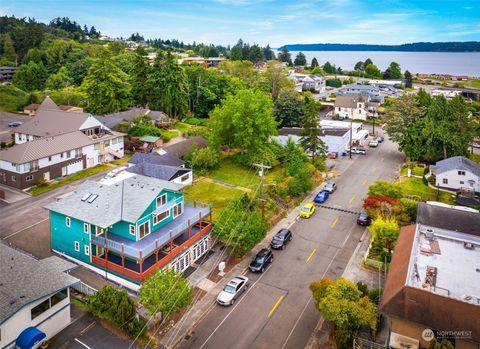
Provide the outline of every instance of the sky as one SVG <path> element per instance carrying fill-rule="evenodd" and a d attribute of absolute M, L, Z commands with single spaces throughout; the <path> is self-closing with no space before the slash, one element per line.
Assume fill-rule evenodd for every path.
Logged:
<path fill-rule="evenodd" d="M 93 25 L 104 34 L 113 37 L 127 37 L 135 31 L 147 38 L 177 39 L 186 42 L 200 42 L 227 45 L 234 45 L 240 37 L 245 42 L 278 47 L 285 44 L 306 43 L 396 44 L 426 41 L 480 41 L 480 0 L 474 0 L 368 0 L 303 0 L 289 1 L 277 0 L 137 0 L 133 1 L 115 0 L 46 0 L 0 0 L 0 15 L 14 15 L 18 17 L 32 17 L 42 22 L 47 22 L 56 17 L 67 17 L 81 24 Z"/>

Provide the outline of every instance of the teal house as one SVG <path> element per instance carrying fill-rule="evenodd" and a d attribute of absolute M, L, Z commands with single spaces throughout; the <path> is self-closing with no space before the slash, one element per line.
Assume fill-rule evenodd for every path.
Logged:
<path fill-rule="evenodd" d="M 45 206 L 50 211 L 51 249 L 103 275 L 108 275 L 120 282 L 124 281 L 138 285 L 156 270 L 168 266 L 179 272 L 183 272 L 209 250 L 209 233 L 212 227 L 210 206 L 186 200 L 179 184 L 158 179 L 129 173 L 126 177 L 116 180 L 95 182 L 87 181 L 74 191 Z"/>

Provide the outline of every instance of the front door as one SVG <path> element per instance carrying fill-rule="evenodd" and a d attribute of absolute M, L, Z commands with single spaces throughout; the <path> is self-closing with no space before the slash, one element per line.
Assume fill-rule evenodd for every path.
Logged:
<path fill-rule="evenodd" d="M 48 171 L 49 172 L 45 172 L 43 175 L 43 179 L 48 182 L 49 180 L 50 182 L 50 172 Z"/>
<path fill-rule="evenodd" d="M 62 167 L 62 176 L 66 176 L 67 174 L 67 167 L 65 166 L 66 167 Z"/>

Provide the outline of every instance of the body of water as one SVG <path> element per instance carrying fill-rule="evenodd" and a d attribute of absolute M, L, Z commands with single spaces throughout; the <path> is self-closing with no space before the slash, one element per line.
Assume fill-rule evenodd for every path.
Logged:
<path fill-rule="evenodd" d="M 340 67 L 345 70 L 353 70 L 355 65 L 359 61 L 364 61 L 369 58 L 383 71 L 387 68 L 392 60 L 400 64 L 402 71 L 408 70 L 412 73 L 429 73 L 459 75 L 465 75 L 473 77 L 480 77 L 480 52 L 406 52 L 384 51 L 302 51 L 306 57 L 309 65 L 315 56 L 321 66 L 327 61 Z M 299 51 L 291 51 L 292 61 Z"/>

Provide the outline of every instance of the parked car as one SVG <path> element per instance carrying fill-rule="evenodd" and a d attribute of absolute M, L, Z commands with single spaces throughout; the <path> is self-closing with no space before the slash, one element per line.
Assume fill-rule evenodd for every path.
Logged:
<path fill-rule="evenodd" d="M 226 306 L 233 305 L 236 298 L 237 298 L 247 289 L 248 285 L 248 281 L 249 279 L 245 276 L 236 276 L 227 283 L 223 289 L 218 295 L 216 300 L 218 304 Z"/>
<path fill-rule="evenodd" d="M 352 147 L 351 151 L 353 154 L 357 154 L 366 155 L 366 150 L 363 148 L 356 147 Z"/>
<path fill-rule="evenodd" d="M 323 203 L 328 199 L 330 191 L 323 190 L 319 192 L 314 199 L 314 202 L 317 203 Z"/>
<path fill-rule="evenodd" d="M 315 211 L 315 207 L 313 203 L 306 203 L 300 212 L 300 217 L 303 218 L 310 218 L 313 214 Z"/>
<path fill-rule="evenodd" d="M 357 218 L 357 224 L 362 226 L 366 226 L 370 225 L 371 221 L 371 219 L 366 212 L 360 212 Z"/>
<path fill-rule="evenodd" d="M 338 157 L 338 152 L 331 152 L 327 154 L 328 158 L 333 159 L 337 159 Z"/>
<path fill-rule="evenodd" d="M 334 192 L 337 188 L 336 184 L 333 182 L 330 181 L 326 183 L 323 188 L 323 191 L 327 191 L 330 194 Z"/>
<path fill-rule="evenodd" d="M 378 141 L 374 140 L 375 141 L 371 141 L 369 144 L 369 147 L 376 148 L 374 147 L 378 147 L 379 143 Z"/>
<path fill-rule="evenodd" d="M 476 148 L 480 148 L 480 143 L 476 142 L 472 142 L 469 146 Z"/>
<path fill-rule="evenodd" d="M 8 123 L 8 127 L 17 127 L 23 124 L 22 122 L 18 121 L 13 121 L 15 122 Z"/>
<path fill-rule="evenodd" d="M 382 136 L 378 136 L 376 139 L 377 142 L 382 143 L 384 141 L 384 137 Z"/>
<path fill-rule="evenodd" d="M 284 249 L 288 243 L 288 242 L 292 240 L 292 234 L 290 230 L 285 228 L 282 229 L 276 233 L 271 242 L 270 246 L 274 249 Z"/>
<path fill-rule="evenodd" d="M 263 273 L 268 265 L 269 264 L 273 261 L 273 253 L 270 249 L 264 248 L 263 247 L 256 255 L 252 261 L 249 266 L 249 270 L 252 272 L 261 272 Z"/>

